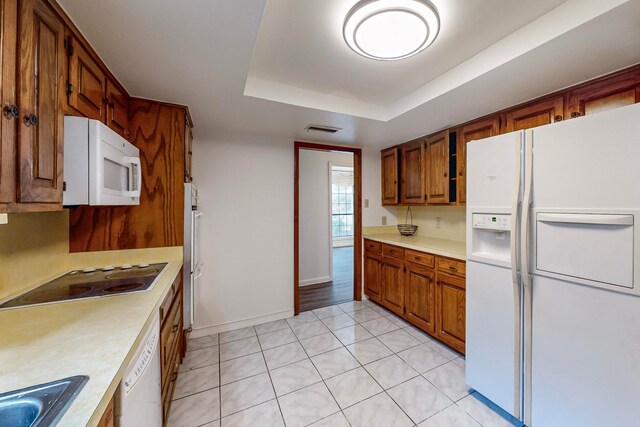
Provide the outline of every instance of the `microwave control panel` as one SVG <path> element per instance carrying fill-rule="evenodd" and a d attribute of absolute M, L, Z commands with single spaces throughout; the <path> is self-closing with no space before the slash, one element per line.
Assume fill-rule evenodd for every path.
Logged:
<path fill-rule="evenodd" d="M 511 214 L 473 214 L 473 228 L 477 228 L 482 229 L 500 231 L 507 231 L 511 230 Z"/>

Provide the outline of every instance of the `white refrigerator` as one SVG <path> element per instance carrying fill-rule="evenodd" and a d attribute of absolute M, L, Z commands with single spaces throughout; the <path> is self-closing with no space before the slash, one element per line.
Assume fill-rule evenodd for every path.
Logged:
<path fill-rule="evenodd" d="M 200 235 L 201 221 L 203 214 L 198 208 L 198 201 L 199 199 L 197 187 L 191 183 L 185 183 L 184 218 L 183 272 L 183 326 L 185 330 L 190 331 L 195 321 L 198 295 L 200 290 L 200 283 L 202 275 L 202 264 L 200 256 Z"/>
<path fill-rule="evenodd" d="M 471 142 L 467 148 L 468 191 L 467 200 L 467 304 L 466 378 L 468 385 L 529 426 L 534 427 L 578 426 L 589 427 L 638 425 L 640 380 L 640 227 L 634 227 L 640 220 L 640 104 L 555 124 Z"/>

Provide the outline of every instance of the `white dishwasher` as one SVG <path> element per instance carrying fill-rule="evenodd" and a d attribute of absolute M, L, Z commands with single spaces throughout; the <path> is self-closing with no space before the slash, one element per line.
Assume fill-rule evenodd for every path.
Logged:
<path fill-rule="evenodd" d="M 142 341 L 124 375 L 119 387 L 117 411 L 118 425 L 122 427 L 162 427 L 162 421 L 161 382 L 159 314 L 157 314 L 148 332 Z"/>

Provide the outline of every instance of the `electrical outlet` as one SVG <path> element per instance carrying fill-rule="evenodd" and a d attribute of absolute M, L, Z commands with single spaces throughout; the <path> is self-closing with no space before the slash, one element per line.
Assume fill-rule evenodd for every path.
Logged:
<path fill-rule="evenodd" d="M 387 216 L 382 216 L 381 221 L 383 226 L 386 226 L 387 224 Z"/>
<path fill-rule="evenodd" d="M 364 199 L 364 208 L 369 208 L 369 199 Z"/>
<path fill-rule="evenodd" d="M 436 217 L 436 228 L 438 229 L 442 228 L 441 219 L 441 217 Z"/>
<path fill-rule="evenodd" d="M 4 213 L 5 214 L 0 214 L 0 224 L 8 224 L 8 214 Z"/>

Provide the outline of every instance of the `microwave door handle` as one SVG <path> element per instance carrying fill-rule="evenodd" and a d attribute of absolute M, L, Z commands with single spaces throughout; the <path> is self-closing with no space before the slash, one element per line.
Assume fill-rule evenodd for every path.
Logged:
<path fill-rule="evenodd" d="M 123 191 L 123 196 L 127 197 L 131 197 L 135 198 L 140 197 L 141 191 L 142 175 L 140 158 L 136 157 L 126 157 L 124 160 L 131 163 L 131 169 L 130 177 L 131 175 L 130 185 L 128 191 Z M 136 174 L 134 179 L 133 173 Z"/>

